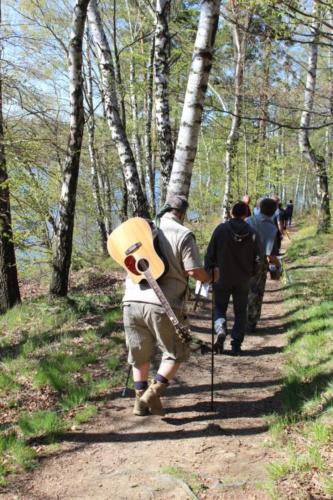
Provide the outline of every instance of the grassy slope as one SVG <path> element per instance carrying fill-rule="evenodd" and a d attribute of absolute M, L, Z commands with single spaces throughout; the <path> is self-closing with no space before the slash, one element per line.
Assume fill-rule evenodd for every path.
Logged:
<path fill-rule="evenodd" d="M 82 283 L 78 290 L 70 295 L 69 299 L 51 301 L 44 297 L 28 301 L 10 311 L 0 319 L 0 486 L 6 484 L 8 473 L 34 467 L 37 462 L 39 452 L 45 453 L 55 447 L 39 444 L 56 442 L 56 435 L 67 428 L 72 428 L 81 424 L 96 414 L 99 400 L 113 397 L 110 388 L 122 384 L 124 379 L 125 348 L 123 340 L 120 336 L 120 323 L 121 313 L 119 305 L 120 293 L 116 283 L 111 294 L 109 288 L 105 294 L 101 294 L 99 289 Z M 87 275 L 87 281 L 99 280 L 101 276 Z"/>
<path fill-rule="evenodd" d="M 316 498 L 333 498 L 333 343 L 333 234 L 317 237 L 312 226 L 299 231 L 293 241 L 288 251 L 288 269 L 285 289 L 286 309 L 285 315 L 288 328 L 288 345 L 286 351 L 286 365 L 284 369 L 284 382 L 282 394 L 284 404 L 282 413 L 273 419 L 271 427 L 275 445 L 281 450 L 281 461 L 269 465 L 270 482 L 267 487 L 273 498 L 291 498 L 295 499 Z"/>

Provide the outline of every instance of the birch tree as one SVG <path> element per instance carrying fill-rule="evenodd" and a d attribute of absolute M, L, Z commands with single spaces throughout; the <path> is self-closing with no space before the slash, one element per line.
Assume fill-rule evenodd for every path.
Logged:
<path fill-rule="evenodd" d="M 304 95 L 304 109 L 301 115 L 299 137 L 299 147 L 302 154 L 310 163 L 314 168 L 317 180 L 318 215 L 317 232 L 327 232 L 330 227 L 330 212 L 328 186 L 328 179 L 325 158 L 317 153 L 310 143 L 309 132 L 309 128 L 311 121 L 311 117 L 313 110 L 316 85 L 318 54 L 318 46 L 320 34 L 320 21 L 317 15 L 316 3 L 314 11 L 314 21 L 311 26 L 312 37 L 308 62 Z"/>
<path fill-rule="evenodd" d="M 92 67 L 90 53 L 90 35 L 88 25 L 86 32 L 87 45 L 86 50 L 87 74 L 85 78 L 86 82 L 86 97 L 88 112 L 87 126 L 88 136 L 88 145 L 91 169 L 92 187 L 93 195 L 95 202 L 97 214 L 97 223 L 100 235 L 102 252 L 107 255 L 107 233 L 105 221 L 105 213 L 102 201 L 100 189 L 102 184 L 102 180 L 99 170 L 97 154 L 95 144 L 95 130 L 96 126 L 95 121 L 95 112 L 93 94 L 93 82 Z"/>
<path fill-rule="evenodd" d="M 173 194 L 184 195 L 188 198 L 189 193 L 194 161 L 196 156 L 198 141 L 202 118 L 204 101 L 207 88 L 209 75 L 212 65 L 213 51 L 218 24 L 220 5 L 220 0 L 203 0 L 201 6 L 201 10 L 195 43 L 185 97 L 179 132 L 170 180 L 168 188 L 168 194 L 173 195 Z"/>
<path fill-rule="evenodd" d="M 4 139 L 4 130 L 2 94 L 3 68 L 3 50 L 2 41 L 0 41 L 0 315 L 20 302 L 20 292 L 19 288 L 14 244 L 11 214 L 10 197 L 9 182 L 6 161 Z M 0 26 L 2 21 L 1 14 L 1 0 L 0 1 Z"/>
<path fill-rule="evenodd" d="M 229 209 L 231 193 L 231 188 L 233 169 L 233 158 L 234 158 L 239 137 L 239 131 L 241 123 L 242 103 L 242 94 L 244 67 L 245 48 L 246 40 L 246 34 L 241 32 L 238 23 L 239 10 L 236 6 L 233 10 L 235 23 L 233 29 L 233 38 L 235 53 L 235 66 L 234 89 L 234 104 L 230 131 L 226 143 L 225 166 L 225 178 L 224 195 L 222 209 L 222 219 L 227 220 L 229 216 Z"/>
<path fill-rule="evenodd" d="M 147 185 L 147 190 L 152 214 L 155 214 L 156 207 L 155 204 L 155 173 L 153 165 L 152 136 L 152 126 L 153 104 L 153 65 L 155 49 L 155 38 L 153 37 L 147 68 L 146 79 L 146 90 L 144 102 L 145 120 L 145 135 L 144 135 L 146 171 Z"/>
<path fill-rule="evenodd" d="M 157 134 L 160 153 L 161 174 L 160 181 L 160 205 L 164 204 L 172 168 L 174 153 L 170 120 L 169 97 L 168 79 L 169 75 L 169 56 L 170 40 L 168 22 L 168 18 L 170 10 L 170 0 L 156 0 L 155 23 L 155 48 L 154 65 L 155 87 L 155 110 Z"/>
<path fill-rule="evenodd" d="M 85 24 L 89 0 L 77 0 L 74 9 L 68 55 L 68 62 L 70 86 L 70 128 L 67 153 L 63 173 L 63 177 L 55 236 L 55 246 L 52 267 L 52 274 L 49 294 L 57 296 L 66 296 L 68 291 L 69 275 L 71 261 L 77 186 L 80 162 L 80 158 L 84 126 L 83 89 L 82 66 L 82 48 Z"/>
<path fill-rule="evenodd" d="M 138 216 L 149 217 L 149 210 L 147 200 L 142 189 L 133 152 L 130 145 L 120 117 L 117 94 L 115 84 L 115 74 L 112 54 L 110 48 L 103 26 L 100 14 L 98 10 L 96 0 L 90 0 L 88 11 L 88 19 L 91 29 L 92 37 L 96 47 L 101 74 L 103 90 L 105 101 L 106 118 L 114 141 L 116 146 L 123 171 L 127 188 L 128 199 L 131 215 Z"/>

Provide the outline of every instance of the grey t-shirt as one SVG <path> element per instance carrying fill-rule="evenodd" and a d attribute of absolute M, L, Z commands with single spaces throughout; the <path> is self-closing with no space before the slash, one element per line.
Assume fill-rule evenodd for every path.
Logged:
<path fill-rule="evenodd" d="M 165 276 L 159 279 L 158 283 L 171 306 L 177 309 L 183 309 L 188 280 L 187 271 L 198 268 L 202 266 L 200 257 L 193 233 L 188 228 L 184 227 L 179 219 L 173 214 L 169 212 L 161 218 L 160 225 L 159 243 L 164 254 L 168 261 L 169 269 Z M 146 282 L 137 284 L 133 283 L 129 276 L 127 276 L 125 286 L 125 293 L 123 299 L 123 303 L 130 302 L 142 302 L 160 305 L 160 301 L 155 293 Z"/>

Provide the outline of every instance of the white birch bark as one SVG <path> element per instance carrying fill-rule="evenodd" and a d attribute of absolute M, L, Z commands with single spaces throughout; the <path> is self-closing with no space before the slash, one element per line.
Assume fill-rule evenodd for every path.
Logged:
<path fill-rule="evenodd" d="M 68 54 L 68 61 L 70 88 L 70 128 L 67 153 L 63 173 L 63 179 L 61 191 L 55 237 L 55 245 L 52 266 L 52 274 L 50 288 L 50 294 L 58 296 L 66 296 L 68 291 L 69 275 L 71 261 L 77 185 L 79 170 L 81 149 L 84 125 L 83 90 L 82 67 L 82 47 L 88 0 L 77 0 L 74 9 L 71 35 Z"/>
<path fill-rule="evenodd" d="M 134 156 L 120 118 L 117 94 L 115 84 L 115 75 L 112 54 L 104 30 L 99 12 L 97 7 L 96 0 L 90 0 L 88 11 L 88 19 L 91 29 L 92 36 L 97 50 L 105 100 L 106 118 L 114 141 L 116 146 L 123 171 L 128 193 L 128 199 L 131 215 L 149 217 L 149 212 L 147 200 L 142 190 L 140 181 Z"/>
<path fill-rule="evenodd" d="M 95 146 L 95 115 L 93 95 L 93 82 L 91 61 L 90 52 L 90 41 L 89 30 L 87 26 L 87 43 L 86 54 L 87 66 L 86 89 L 86 97 L 88 109 L 87 129 L 88 133 L 88 148 L 89 152 L 91 169 L 92 189 L 94 199 L 96 207 L 97 216 L 96 220 L 101 240 L 101 246 L 103 254 L 107 254 L 107 239 L 108 235 L 106 230 L 105 221 L 105 215 L 100 190 L 99 172 L 97 154 Z"/>
<path fill-rule="evenodd" d="M 224 195 L 222 209 L 222 216 L 223 220 L 227 220 L 230 215 L 231 193 L 231 187 L 233 171 L 233 159 L 235 155 L 237 145 L 239 138 L 239 130 L 241 122 L 242 102 L 243 71 L 244 65 L 245 34 L 241 35 L 240 31 L 236 23 L 233 29 L 233 37 L 236 57 L 235 62 L 235 81 L 234 104 L 231 127 L 226 144 L 225 167 L 225 178 Z"/>
<path fill-rule="evenodd" d="M 126 116 L 125 99 L 122 78 L 120 63 L 120 59 L 119 54 L 117 40 L 117 7 L 116 0 L 113 0 L 113 46 L 115 61 L 115 73 L 117 85 L 117 90 L 118 98 L 120 102 L 120 107 L 121 119 L 124 130 L 126 131 Z"/>
<path fill-rule="evenodd" d="M 155 214 L 156 209 L 155 196 L 155 173 L 153 165 L 152 138 L 152 127 L 153 105 L 153 65 L 155 48 L 154 45 L 155 41 L 153 36 L 149 60 L 147 67 L 146 88 L 144 107 L 146 119 L 145 124 L 145 139 L 144 137 L 145 149 L 146 172 L 148 195 L 152 214 Z"/>
<path fill-rule="evenodd" d="M 307 181 L 308 177 L 309 167 L 307 167 L 305 171 L 304 179 L 303 183 L 302 196 L 302 206 L 301 211 L 303 212 L 306 210 L 307 206 L 306 193 L 307 185 Z"/>
<path fill-rule="evenodd" d="M 134 154 L 137 167 L 142 189 L 146 195 L 146 188 L 145 175 L 143 167 L 142 154 L 142 147 L 141 140 L 139 132 L 139 113 L 138 102 L 136 92 L 136 73 L 134 52 L 131 46 L 130 51 L 130 74 L 129 87 L 131 107 L 132 115 L 133 129 L 132 138 L 132 142 L 134 149 Z M 128 15 L 128 20 L 130 31 L 132 45 L 135 41 L 135 35 L 133 30 L 128 0 L 126 0 L 126 4 Z"/>
<path fill-rule="evenodd" d="M 212 64 L 213 50 L 218 23 L 220 6 L 220 0 L 204 0 L 202 3 L 200 16 L 193 55 L 184 103 L 176 149 L 168 189 L 168 194 L 180 194 L 188 197 L 191 180 L 194 161 L 196 156 L 198 140 L 202 119 L 204 100 L 207 88 L 209 75 Z"/>
<path fill-rule="evenodd" d="M 326 158 L 328 169 L 329 174 L 332 175 L 333 173 L 333 126 L 329 126 L 326 131 Z M 329 100 L 328 104 L 331 117 L 333 119 L 333 42 L 332 45 L 328 47 L 328 56 L 329 78 Z M 331 28 L 329 30 L 333 41 L 333 8 L 329 12 L 329 18 Z"/>
<path fill-rule="evenodd" d="M 318 45 L 320 33 L 320 24 L 316 10 L 316 2 L 315 7 L 314 15 L 315 20 L 311 27 L 312 37 L 312 41 L 310 45 L 310 52 L 308 60 L 304 98 L 304 110 L 301 115 L 299 137 L 299 147 L 302 154 L 313 166 L 316 174 L 317 180 L 318 215 L 317 232 L 327 232 L 330 227 L 330 213 L 328 187 L 328 179 L 325 158 L 317 154 L 310 142 L 309 135 L 309 129 L 314 103 L 314 99 L 316 87 L 317 66 L 318 56 Z"/>
<path fill-rule="evenodd" d="M 168 185 L 171 173 L 174 153 L 170 120 L 168 79 L 169 73 L 169 45 L 170 41 L 168 23 L 168 17 L 170 9 L 170 0 L 156 0 L 156 6 L 155 29 L 155 51 L 154 62 L 155 84 L 155 110 L 157 134 L 159 146 L 160 154 L 161 173 L 160 178 L 160 205 L 164 205 Z"/>
<path fill-rule="evenodd" d="M 294 194 L 294 198 L 293 196 L 295 206 L 299 206 L 299 201 L 298 203 L 299 195 L 300 180 L 302 169 L 302 165 L 301 165 L 298 172 L 296 182 Z"/>

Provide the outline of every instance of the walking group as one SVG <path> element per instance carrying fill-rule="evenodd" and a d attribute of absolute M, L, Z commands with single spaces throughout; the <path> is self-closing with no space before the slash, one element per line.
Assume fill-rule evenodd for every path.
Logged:
<path fill-rule="evenodd" d="M 203 265 L 200 256 L 193 232 L 183 225 L 188 205 L 186 198 L 182 196 L 169 196 L 163 208 L 157 216 L 158 236 L 158 245 L 168 264 L 166 273 L 158 280 L 158 284 L 178 320 L 184 324 L 188 323 L 185 306 L 188 293 L 188 278 L 191 277 L 203 283 L 213 283 L 215 300 L 214 307 L 214 350 L 218 353 L 226 352 L 237 357 L 242 354 L 242 345 L 246 334 L 255 332 L 260 318 L 267 273 L 271 266 L 278 272 L 280 267 L 279 255 L 281 242 L 286 225 L 291 223 L 292 213 L 292 201 L 290 205 L 287 219 L 277 197 L 265 197 L 260 200 L 252 213 L 250 207 L 250 197 L 246 195 L 232 207 L 229 220 L 218 225 L 213 232 L 206 251 Z M 126 279 L 123 301 L 123 316 L 129 364 L 132 366 L 135 394 L 134 414 L 140 416 L 151 414 L 164 415 L 165 411 L 160 399 L 182 363 L 189 358 L 190 346 L 179 338 L 154 289 L 146 282 L 134 283 L 129 275 Z M 150 366 L 156 346 L 161 350 L 162 356 L 160 365 L 152 382 L 148 385 Z M 225 351 L 225 345 L 229 332 L 227 321 L 227 310 L 231 296 L 233 305 L 234 315 L 233 325 L 230 329 L 230 350 Z"/>

